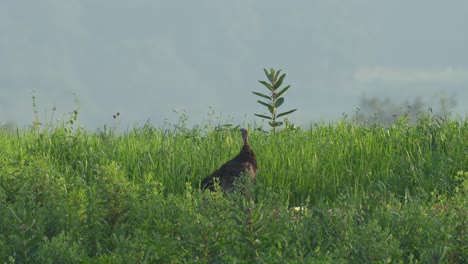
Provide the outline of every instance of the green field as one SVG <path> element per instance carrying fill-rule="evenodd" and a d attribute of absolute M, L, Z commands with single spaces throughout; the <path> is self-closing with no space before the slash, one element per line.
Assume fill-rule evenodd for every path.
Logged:
<path fill-rule="evenodd" d="M 415 122 L 402 118 L 389 127 L 357 124 L 345 119 L 335 123 L 315 125 L 307 129 L 288 129 L 272 134 L 249 128 L 250 144 L 256 154 L 259 165 L 253 203 L 239 194 L 203 193 L 199 191 L 200 180 L 239 153 L 242 143 L 238 129 L 227 126 L 176 126 L 159 128 L 148 125 L 123 133 L 89 131 L 64 124 L 60 126 L 27 129 L 0 133 L 0 263 L 400 263 L 462 263 L 467 261 L 468 120 L 454 120 L 422 116 Z"/>

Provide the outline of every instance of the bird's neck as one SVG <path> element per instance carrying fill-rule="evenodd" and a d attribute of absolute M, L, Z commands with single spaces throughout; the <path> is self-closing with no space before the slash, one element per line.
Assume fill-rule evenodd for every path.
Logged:
<path fill-rule="evenodd" d="M 254 152 L 253 151 L 248 144 L 245 144 L 242 149 L 241 148 L 240 154 L 252 156 L 254 156 Z"/>

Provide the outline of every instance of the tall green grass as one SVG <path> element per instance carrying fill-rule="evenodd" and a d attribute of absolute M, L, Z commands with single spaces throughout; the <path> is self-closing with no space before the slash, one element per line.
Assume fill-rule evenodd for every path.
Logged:
<path fill-rule="evenodd" d="M 243 144 L 238 129 L 230 126 L 207 126 L 190 129 L 181 126 L 158 128 L 148 125 L 122 133 L 110 131 L 92 132 L 79 128 L 73 130 L 65 125 L 44 128 L 41 132 L 35 127 L 10 133 L 0 131 L 0 262 L 110 262 L 114 263 L 197 262 L 259 262 L 274 263 L 314 261 L 333 262 L 422 262 L 437 259 L 454 263 L 466 258 L 466 201 L 468 161 L 468 120 L 450 120 L 423 115 L 415 124 L 402 117 L 389 127 L 360 125 L 345 119 L 335 123 L 314 125 L 309 129 L 288 129 L 271 134 L 250 127 L 249 140 L 259 163 L 254 204 L 237 195 L 203 194 L 198 190 L 202 179 L 238 153 Z M 303 205 L 303 211 L 293 213 L 286 208 Z"/>

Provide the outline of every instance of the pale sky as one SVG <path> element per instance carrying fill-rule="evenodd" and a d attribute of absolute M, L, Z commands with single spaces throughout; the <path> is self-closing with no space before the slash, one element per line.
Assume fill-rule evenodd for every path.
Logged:
<path fill-rule="evenodd" d="M 173 123 L 178 120 L 175 111 L 186 112 L 192 124 L 201 124 L 212 110 L 221 118 L 236 123 L 262 121 L 252 113 L 267 113 L 251 92 L 268 92 L 257 80 L 266 80 L 262 68 L 282 69 L 287 75 L 285 83 L 292 85 L 279 112 L 299 108 L 288 117 L 296 124 L 308 124 L 314 121 L 333 120 L 357 109 L 361 96 L 389 98 L 396 102 L 411 101 L 420 95 L 432 108 L 443 97 L 457 96 L 456 113 L 466 117 L 468 110 L 468 1 L 464 0 L 390 0 L 309 0 L 305 1 L 203 0 L 198 1 L 118 0 L 0 0 L 0 124 L 11 120 L 23 126 L 34 121 L 31 91 L 35 91 L 40 121 L 67 117 L 67 113 L 75 109 L 75 94 L 80 105 L 78 118 L 80 125 L 92 129 L 112 124 L 112 115 L 120 111 L 120 125 L 124 127 L 142 126 L 146 122 L 159 126 L 167 119 Z"/>

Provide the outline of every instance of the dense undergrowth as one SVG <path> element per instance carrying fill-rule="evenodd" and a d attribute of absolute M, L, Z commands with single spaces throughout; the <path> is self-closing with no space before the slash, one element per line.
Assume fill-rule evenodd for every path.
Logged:
<path fill-rule="evenodd" d="M 0 263 L 354 263 L 461 263 L 467 260 L 468 120 L 451 120 L 421 116 L 416 125 L 403 118 L 389 127 L 360 125 L 346 120 L 331 124 L 320 124 L 307 129 L 286 129 L 272 135 L 250 128 L 250 144 L 256 153 L 259 166 L 253 202 L 238 194 L 204 194 L 199 191 L 200 180 L 238 153 L 242 143 L 237 129 L 222 126 L 214 128 L 156 128 L 149 125 L 121 134 L 107 132 L 91 132 L 81 129 L 70 130 L 66 125 L 40 130 L 36 128 L 9 133 L 0 132 Z"/>

